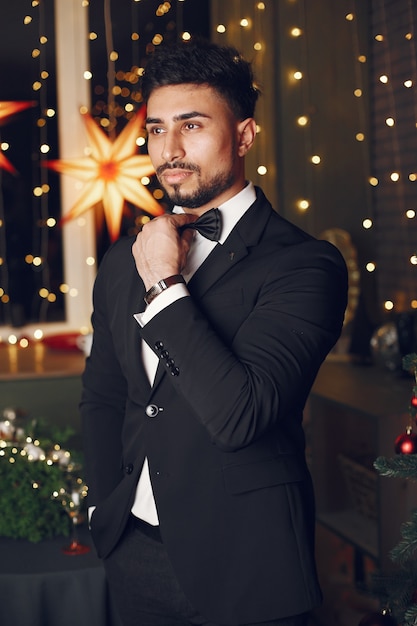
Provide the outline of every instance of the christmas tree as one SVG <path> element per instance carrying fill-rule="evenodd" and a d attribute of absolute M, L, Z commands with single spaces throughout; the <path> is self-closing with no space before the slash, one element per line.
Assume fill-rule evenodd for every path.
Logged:
<path fill-rule="evenodd" d="M 395 567 L 391 573 L 378 573 L 373 577 L 374 587 L 373 591 L 380 600 L 382 608 L 381 613 L 370 613 L 361 620 L 359 626 L 401 626 L 417 626 L 417 508 L 411 513 L 411 519 L 403 524 L 401 530 L 401 538 L 398 544 L 394 546 L 389 555 Z M 396 439 L 395 444 L 396 456 L 391 458 L 379 457 L 374 461 L 374 466 L 381 476 L 388 477 L 399 477 L 417 481 L 417 435 L 413 433 L 413 425 L 416 421 L 417 411 L 417 354 L 413 353 L 405 356 L 402 361 L 403 369 L 415 376 L 409 408 L 410 420 L 405 432 Z"/>

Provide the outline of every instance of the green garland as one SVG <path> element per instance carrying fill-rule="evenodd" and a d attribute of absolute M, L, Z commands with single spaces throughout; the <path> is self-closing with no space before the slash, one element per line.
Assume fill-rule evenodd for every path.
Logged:
<path fill-rule="evenodd" d="M 18 428 L 18 418 L 9 422 L 0 422 L 0 426 L 6 424 L 10 427 L 12 432 L 0 438 L 0 536 L 16 539 L 24 539 L 34 542 L 60 535 L 69 536 L 71 529 L 71 522 L 68 509 L 68 495 L 70 472 L 71 467 L 80 467 L 79 463 L 75 464 L 73 456 L 67 451 L 62 450 L 60 445 L 54 442 L 60 440 L 61 444 L 73 434 L 71 428 L 61 432 L 51 433 L 51 429 L 41 420 L 24 420 L 24 428 Z"/>
<path fill-rule="evenodd" d="M 26 455 L 22 457 L 20 448 L 8 446 L 2 450 L 6 453 L 0 458 L 0 536 L 8 537 L 16 539 L 26 539 L 32 542 L 37 542 L 58 535 L 68 535 L 70 531 L 70 520 L 59 500 L 53 498 L 53 493 L 59 491 L 63 483 L 63 469 L 57 464 L 48 465 L 44 460 L 29 461 Z"/>

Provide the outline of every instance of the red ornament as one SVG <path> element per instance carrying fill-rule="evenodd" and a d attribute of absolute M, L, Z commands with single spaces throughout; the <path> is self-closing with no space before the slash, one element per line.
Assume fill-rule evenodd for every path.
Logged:
<path fill-rule="evenodd" d="M 411 406 L 415 407 L 416 409 L 417 407 L 417 396 L 413 395 L 411 399 Z"/>
<path fill-rule="evenodd" d="M 399 435 L 395 441 L 395 452 L 398 454 L 417 454 L 417 435 L 412 432 L 411 429 L 407 429 L 407 432 Z"/>
<path fill-rule="evenodd" d="M 358 626 L 397 626 L 397 623 L 392 616 L 388 613 L 371 612 L 365 615 L 359 623 Z"/>

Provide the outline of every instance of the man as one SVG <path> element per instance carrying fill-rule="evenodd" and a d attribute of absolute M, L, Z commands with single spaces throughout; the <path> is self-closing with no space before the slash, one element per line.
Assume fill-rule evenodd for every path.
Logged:
<path fill-rule="evenodd" d="M 82 414 L 93 537 L 125 626 L 248 625 L 306 626 L 308 611 L 321 601 L 314 560 L 314 506 L 311 480 L 305 461 L 302 411 L 320 365 L 340 335 L 346 303 L 347 279 L 343 258 L 331 244 L 316 240 L 276 214 L 262 192 L 245 179 L 245 157 L 255 138 L 254 110 L 257 96 L 250 67 L 235 50 L 199 41 L 157 49 L 147 64 L 142 86 L 147 108 L 148 151 L 161 184 L 175 206 L 173 213 L 150 220 L 134 240 L 122 238 L 110 249 L 101 263 L 94 290 L 93 345 L 83 378 Z M 212 217 L 206 228 L 222 226 L 212 241 L 197 230 L 197 217 Z"/>

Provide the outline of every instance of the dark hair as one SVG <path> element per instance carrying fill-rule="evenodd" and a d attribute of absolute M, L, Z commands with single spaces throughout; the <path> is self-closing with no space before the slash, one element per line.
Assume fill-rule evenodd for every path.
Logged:
<path fill-rule="evenodd" d="M 255 106 L 259 93 L 254 84 L 254 79 L 250 63 L 245 60 L 235 48 L 217 45 L 213 43 L 199 39 L 192 40 L 171 45 L 162 45 L 154 50 L 148 61 L 142 79 L 142 95 L 146 103 L 153 90 L 159 87 L 186 83 L 199 84 L 207 84 L 218 92 L 226 101 L 237 119 L 241 120 L 254 116 Z"/>

